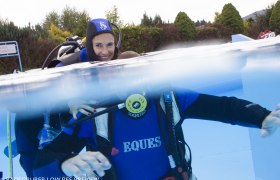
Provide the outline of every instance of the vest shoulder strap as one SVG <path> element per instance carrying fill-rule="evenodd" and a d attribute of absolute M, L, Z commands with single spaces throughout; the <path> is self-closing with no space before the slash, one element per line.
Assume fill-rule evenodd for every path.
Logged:
<path fill-rule="evenodd" d="M 173 114 L 174 124 L 176 125 L 180 122 L 181 118 L 177 103 L 177 101 L 173 92 L 172 91 L 169 93 L 170 97 L 168 97 L 163 95 L 163 96 L 160 97 L 160 103 L 161 107 L 166 114 L 166 112 L 165 101 L 169 101 L 170 100 L 172 103 L 172 108 Z M 172 99 L 165 99 L 167 98 L 171 98 Z M 167 95 L 169 94 L 164 94 Z"/>
<path fill-rule="evenodd" d="M 104 114 L 103 114 L 99 116 L 95 117 L 96 130 L 96 134 L 105 139 L 109 141 L 110 140 L 108 132 L 109 130 L 109 125 L 108 123 L 109 115 L 110 114 L 106 113 Z M 100 108 L 96 109 L 96 111 L 98 112 L 105 109 L 106 108 Z"/>

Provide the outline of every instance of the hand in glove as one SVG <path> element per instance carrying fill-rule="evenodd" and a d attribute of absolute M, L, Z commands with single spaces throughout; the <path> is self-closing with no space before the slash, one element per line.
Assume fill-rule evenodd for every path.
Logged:
<path fill-rule="evenodd" d="M 280 104 L 278 104 L 276 109 L 269 114 L 264 120 L 262 123 L 261 134 L 262 137 L 266 137 L 272 134 L 276 131 L 277 127 L 280 126 Z"/>
<path fill-rule="evenodd" d="M 64 161 L 61 166 L 62 171 L 68 176 L 73 176 L 78 179 L 101 179 L 99 178 L 105 175 L 105 170 L 111 169 L 111 165 L 109 161 L 104 155 L 99 152 L 95 152 L 87 151 Z"/>
<path fill-rule="evenodd" d="M 73 100 L 69 102 L 68 103 L 68 107 L 69 105 L 70 112 L 73 116 L 74 119 L 77 119 L 77 113 L 79 112 L 87 116 L 89 116 L 93 113 L 96 112 L 94 111 L 96 110 L 87 104 L 91 104 L 89 103 L 91 102 L 87 103 L 85 101 L 79 100 Z"/>

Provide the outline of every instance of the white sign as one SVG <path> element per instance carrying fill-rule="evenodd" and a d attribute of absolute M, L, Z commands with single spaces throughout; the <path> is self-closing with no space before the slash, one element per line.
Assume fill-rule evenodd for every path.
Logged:
<path fill-rule="evenodd" d="M 15 44 L 0 44 L 0 52 L 1 56 L 3 54 L 13 54 L 17 53 L 16 46 Z"/>

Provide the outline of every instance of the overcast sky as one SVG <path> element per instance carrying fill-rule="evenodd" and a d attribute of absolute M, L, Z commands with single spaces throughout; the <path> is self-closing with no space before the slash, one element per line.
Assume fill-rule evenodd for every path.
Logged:
<path fill-rule="evenodd" d="M 72 8 L 76 7 L 76 10 L 81 11 L 86 10 L 89 14 L 91 18 L 105 17 L 105 12 L 111 10 L 114 5 L 118 8 L 118 12 L 121 20 L 125 23 L 134 23 L 135 25 L 139 24 L 145 12 L 146 12 L 148 16 L 153 17 L 157 14 L 166 22 L 173 22 L 178 12 L 183 11 L 194 21 L 201 20 L 212 21 L 214 20 L 215 12 L 221 12 L 223 7 L 226 3 L 232 3 L 239 12 L 242 17 L 259 10 L 264 9 L 272 4 L 277 2 L 277 0 L 203 0 L 158 0 L 97 0 L 32 0 L 0 0 L 1 4 L 0 16 L 2 20 L 8 20 L 13 22 L 18 26 L 26 26 L 29 22 L 33 25 L 41 23 L 48 13 L 52 11 L 56 11 L 60 14 L 67 5 Z"/>

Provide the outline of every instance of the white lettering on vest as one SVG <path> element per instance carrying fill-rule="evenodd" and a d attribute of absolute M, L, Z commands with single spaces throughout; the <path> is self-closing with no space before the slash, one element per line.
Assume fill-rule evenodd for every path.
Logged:
<path fill-rule="evenodd" d="M 124 148 L 124 152 L 138 151 L 148 149 L 160 147 L 162 143 L 161 142 L 160 136 L 153 138 L 142 139 L 129 142 L 123 142 Z"/>

